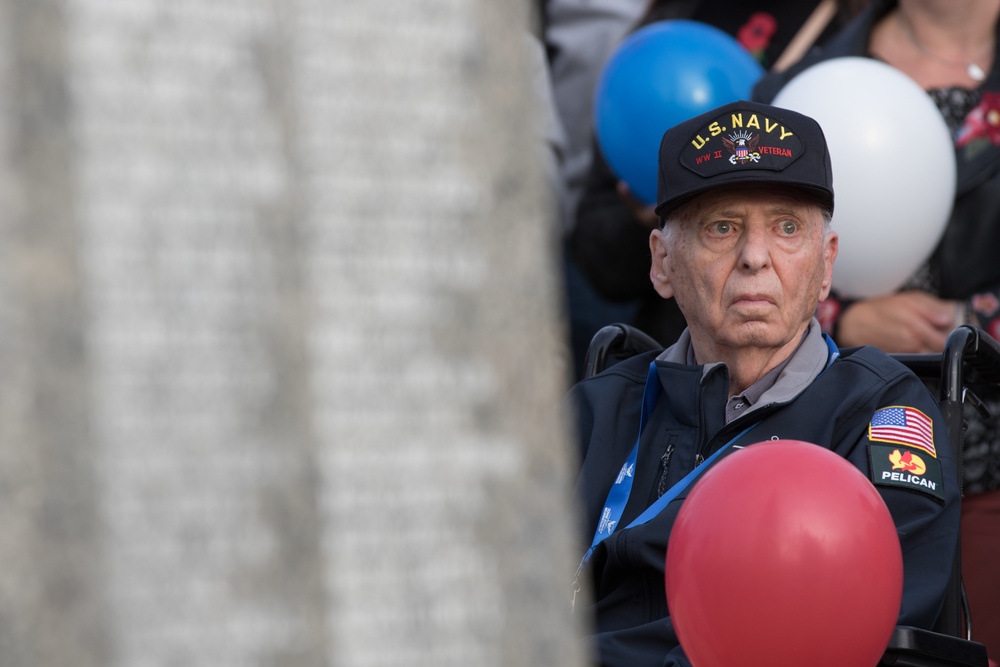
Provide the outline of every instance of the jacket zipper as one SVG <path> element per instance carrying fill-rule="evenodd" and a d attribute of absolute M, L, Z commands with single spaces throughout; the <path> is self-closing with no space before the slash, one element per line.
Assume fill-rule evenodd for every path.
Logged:
<path fill-rule="evenodd" d="M 700 441 L 696 453 L 694 464 L 695 467 L 699 466 L 705 459 L 704 452 L 709 440 L 706 430 L 706 422 L 704 400 L 703 393 L 699 401 L 699 427 Z"/>
<path fill-rule="evenodd" d="M 658 498 L 663 496 L 663 495 L 669 488 L 667 484 L 667 480 L 669 471 L 669 465 L 671 456 L 674 450 L 674 444 L 670 443 L 661 457 L 660 471 L 658 480 L 656 497 Z"/>

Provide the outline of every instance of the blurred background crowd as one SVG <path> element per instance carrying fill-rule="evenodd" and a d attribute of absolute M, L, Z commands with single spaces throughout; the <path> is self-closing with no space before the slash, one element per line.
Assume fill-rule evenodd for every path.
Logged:
<path fill-rule="evenodd" d="M 940 352 L 950 331 L 967 323 L 1000 338 L 1000 159 L 1000 68 L 995 67 L 1000 0 L 705 0 L 538 0 L 536 89 L 548 113 L 543 138 L 559 209 L 571 367 L 580 377 L 589 340 L 603 326 L 617 321 L 634 325 L 667 347 L 686 326 L 675 304 L 656 295 L 649 280 L 649 232 L 659 224 L 651 205 L 656 195 L 656 153 L 663 130 L 694 115 L 735 99 L 754 99 L 807 113 L 821 122 L 830 144 L 837 201 L 833 224 L 842 238 L 831 297 L 821 304 L 816 318 L 840 346 L 874 345 L 890 353 Z M 986 391 L 980 396 L 990 415 L 968 408 L 962 536 L 964 578 L 972 610 L 973 634 L 994 657 L 1000 655 L 1000 579 L 993 565 L 1000 547 L 1000 396 Z"/>

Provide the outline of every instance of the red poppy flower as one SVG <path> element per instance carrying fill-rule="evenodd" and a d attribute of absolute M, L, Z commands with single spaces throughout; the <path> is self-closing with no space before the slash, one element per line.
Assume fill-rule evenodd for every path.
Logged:
<path fill-rule="evenodd" d="M 961 147 L 980 137 L 987 138 L 993 145 L 1000 145 L 1000 93 L 994 92 L 988 92 L 983 94 L 982 100 L 967 116 L 963 125 L 959 131 L 956 140 L 956 146 Z"/>
<path fill-rule="evenodd" d="M 766 12 L 757 12 L 750 16 L 747 22 L 738 30 L 737 39 L 745 48 L 759 58 L 761 54 L 765 51 L 777 29 L 777 22 L 773 15 Z"/>

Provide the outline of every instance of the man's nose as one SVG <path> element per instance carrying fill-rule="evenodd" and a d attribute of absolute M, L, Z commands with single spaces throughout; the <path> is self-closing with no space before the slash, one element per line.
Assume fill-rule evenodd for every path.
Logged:
<path fill-rule="evenodd" d="M 753 225 L 749 225 L 745 232 L 740 249 L 740 256 L 739 260 L 741 268 L 750 271 L 758 271 L 770 265 L 770 247 L 766 229 Z"/>

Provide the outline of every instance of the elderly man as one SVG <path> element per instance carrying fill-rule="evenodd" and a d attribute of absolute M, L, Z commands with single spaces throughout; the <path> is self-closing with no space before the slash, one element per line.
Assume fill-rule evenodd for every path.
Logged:
<path fill-rule="evenodd" d="M 945 427 L 936 402 L 919 380 L 902 365 L 872 347 L 841 351 L 821 331 L 813 312 L 829 291 L 839 237 L 830 228 L 833 205 L 831 165 L 824 137 L 818 123 L 798 113 L 752 102 L 735 102 L 668 129 L 659 148 L 660 178 L 657 209 L 662 226 L 651 233 L 651 279 L 660 296 L 675 298 L 689 325 L 678 341 L 666 350 L 636 356 L 576 385 L 569 394 L 577 412 L 583 459 L 577 490 L 586 517 L 584 555 L 576 586 L 587 587 L 596 629 L 592 639 L 600 664 L 609 666 L 656 667 L 688 664 L 672 627 L 663 586 L 665 552 L 673 523 L 694 474 L 735 449 L 769 439 L 803 440 L 824 446 L 845 457 L 869 478 L 882 495 L 897 525 L 904 557 L 904 590 L 899 624 L 931 628 L 938 616 L 957 543 L 959 494 Z M 889 474 L 902 456 L 920 462 L 909 475 Z M 906 428 L 890 427 L 900 419 Z"/>

